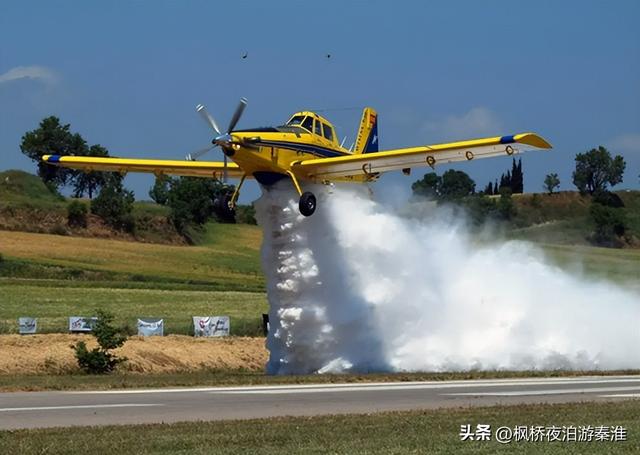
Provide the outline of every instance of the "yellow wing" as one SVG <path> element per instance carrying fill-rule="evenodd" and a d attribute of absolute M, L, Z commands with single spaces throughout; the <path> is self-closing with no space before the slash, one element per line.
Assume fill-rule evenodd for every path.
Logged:
<path fill-rule="evenodd" d="M 369 176 L 388 171 L 418 167 L 434 166 L 440 164 L 513 154 L 526 149 L 537 148 L 548 149 L 552 146 L 543 138 L 533 133 L 522 133 L 517 135 L 496 137 L 433 145 L 337 157 L 300 161 L 293 164 L 292 170 L 296 175 L 312 179 L 326 179 L 357 176 Z"/>
<path fill-rule="evenodd" d="M 153 173 L 157 175 L 172 175 L 217 178 L 222 178 L 224 173 L 224 162 L 192 161 L 141 159 L 134 159 L 103 157 L 66 156 L 52 155 L 43 155 L 42 160 L 49 164 L 69 168 L 84 170 L 88 172 L 95 171 L 111 171 L 124 173 L 129 172 L 142 172 Z M 242 177 L 244 173 L 238 165 L 230 162 L 227 166 L 227 175 L 232 178 L 237 177 Z"/>

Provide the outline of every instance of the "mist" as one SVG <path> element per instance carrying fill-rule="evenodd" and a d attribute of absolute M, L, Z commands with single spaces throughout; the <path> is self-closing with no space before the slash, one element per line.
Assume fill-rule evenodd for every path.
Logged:
<path fill-rule="evenodd" d="M 358 372 L 504 370 L 609 370 L 640 368 L 640 295 L 619 285 L 566 271 L 549 261 L 541 250 L 529 242 L 503 240 L 478 241 L 478 236 L 471 234 L 464 221 L 445 208 L 431 206 L 419 221 L 398 215 L 393 207 L 376 202 L 366 187 L 359 185 L 316 186 L 307 188 L 315 193 L 319 203 L 315 214 L 307 218 L 300 215 L 297 206 L 298 195 L 285 180 L 263 194 L 256 203 L 257 219 L 263 229 L 262 264 L 267 280 L 270 323 L 267 345 L 271 355 L 266 369 L 269 374 L 347 373 Z"/>

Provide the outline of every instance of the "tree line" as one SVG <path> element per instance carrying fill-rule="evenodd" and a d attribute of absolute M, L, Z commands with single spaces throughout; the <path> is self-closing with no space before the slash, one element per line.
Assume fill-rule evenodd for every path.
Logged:
<path fill-rule="evenodd" d="M 488 182 L 482 191 L 476 192 L 476 184 L 470 176 L 462 171 L 448 170 L 440 176 L 433 172 L 428 173 L 412 184 L 413 196 L 425 197 L 441 203 L 451 203 L 466 210 L 475 224 L 481 224 L 489 219 L 509 221 L 516 215 L 516 208 L 511 199 L 512 194 L 523 193 L 524 187 L 523 161 L 513 158 L 511 169 L 502 174 L 498 180 Z M 610 188 L 622 182 L 626 163 L 621 155 L 613 156 L 603 145 L 583 153 L 578 153 L 575 158 L 575 166 L 571 180 L 581 195 L 591 197 L 589 213 L 595 228 L 591 238 L 594 244 L 606 246 L 621 246 L 627 229 L 627 220 L 623 202 Z M 560 185 L 560 180 L 557 173 L 550 173 L 545 176 L 543 187 L 546 193 L 551 197 Z M 487 197 L 500 195 L 498 199 Z"/>

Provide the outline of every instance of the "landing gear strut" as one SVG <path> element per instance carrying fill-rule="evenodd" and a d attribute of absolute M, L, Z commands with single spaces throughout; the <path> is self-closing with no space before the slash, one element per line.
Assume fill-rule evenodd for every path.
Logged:
<path fill-rule="evenodd" d="M 234 193 L 227 192 L 214 200 L 214 212 L 224 221 L 234 222 L 236 213 L 235 209 L 240 190 L 245 180 L 246 175 L 243 175 L 239 183 L 236 187 Z"/>
<path fill-rule="evenodd" d="M 303 193 L 299 183 L 294 173 L 288 170 L 287 173 L 291 179 L 293 183 L 296 190 L 300 196 L 299 203 L 299 209 L 300 213 L 306 217 L 311 216 L 315 212 L 316 206 L 316 198 L 314 194 L 308 191 Z"/>

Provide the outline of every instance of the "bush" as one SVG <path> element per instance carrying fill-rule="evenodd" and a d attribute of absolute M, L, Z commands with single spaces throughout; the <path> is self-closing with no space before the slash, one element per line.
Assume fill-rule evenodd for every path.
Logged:
<path fill-rule="evenodd" d="M 73 200 L 67 207 L 67 222 L 68 226 L 73 227 L 80 227 L 85 228 L 87 225 L 87 209 L 86 205 L 79 201 Z"/>
<path fill-rule="evenodd" d="M 132 214 L 134 198 L 133 193 L 123 187 L 121 176 L 112 174 L 100 191 L 98 195 L 91 203 L 91 212 L 99 216 L 108 224 L 115 228 L 129 232 L 134 232 L 135 225 L 135 221 Z"/>
<path fill-rule="evenodd" d="M 255 209 L 253 205 L 238 205 L 236 208 L 236 222 L 239 223 L 254 225 L 257 225 L 257 221 L 255 217 Z"/>
<path fill-rule="evenodd" d="M 60 235 L 64 236 L 69 235 L 69 233 L 67 229 L 64 225 L 60 224 L 56 224 L 49 229 L 49 233 L 55 235 Z"/>
<path fill-rule="evenodd" d="M 624 244 L 621 238 L 626 232 L 626 219 L 624 209 L 607 206 L 597 202 L 593 202 L 590 208 L 590 215 L 595 224 L 595 229 L 592 235 L 592 242 L 601 246 L 616 247 L 620 247 Z"/>
<path fill-rule="evenodd" d="M 512 197 L 512 190 L 508 187 L 500 187 L 500 197 L 498 203 L 498 213 L 501 218 L 505 220 L 511 220 L 515 216 L 516 212 L 516 208 L 513 202 Z"/>
<path fill-rule="evenodd" d="M 115 356 L 111 351 L 121 346 L 126 342 L 127 336 L 120 330 L 116 329 L 113 325 L 113 316 L 103 311 L 97 311 L 97 320 L 92 330 L 92 334 L 96 339 L 99 346 L 89 351 L 82 340 L 71 346 L 74 350 L 77 361 L 80 368 L 89 374 L 102 374 L 112 372 L 118 365 L 127 359 Z"/>

